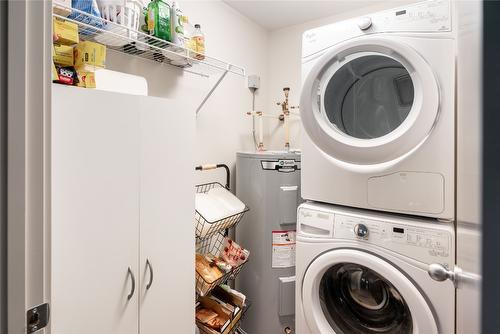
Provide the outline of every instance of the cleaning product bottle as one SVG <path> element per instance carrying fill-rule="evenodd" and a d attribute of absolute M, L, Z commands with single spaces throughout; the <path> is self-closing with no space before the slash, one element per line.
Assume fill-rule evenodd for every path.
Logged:
<path fill-rule="evenodd" d="M 205 59 L 204 52 L 205 54 L 205 38 L 203 33 L 202 33 L 200 24 L 195 24 L 195 30 L 191 38 L 192 41 L 193 39 L 196 46 L 196 50 L 195 58 L 199 60 L 201 60 Z"/>
<path fill-rule="evenodd" d="M 183 16 L 184 24 L 185 43 L 185 47 L 188 51 L 188 53 L 189 57 L 193 58 L 195 57 L 196 47 L 196 43 L 195 39 L 192 38 L 194 33 L 194 29 L 193 25 L 189 22 L 189 20 L 187 16 Z"/>
<path fill-rule="evenodd" d="M 148 21 L 147 21 L 149 33 L 153 36 L 170 42 L 172 40 L 171 29 L 171 10 L 169 5 L 161 0 L 152 0 L 148 6 Z"/>
<path fill-rule="evenodd" d="M 177 1 L 173 1 L 171 10 L 172 34 L 172 43 L 181 48 L 184 48 L 184 27 L 183 14 L 181 9 Z"/>

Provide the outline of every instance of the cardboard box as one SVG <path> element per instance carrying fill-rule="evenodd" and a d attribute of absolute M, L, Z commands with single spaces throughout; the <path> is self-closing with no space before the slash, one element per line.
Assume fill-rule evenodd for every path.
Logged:
<path fill-rule="evenodd" d="M 73 66 L 74 62 L 73 51 L 73 47 L 65 45 L 58 45 L 54 44 L 53 47 L 53 53 L 52 51 L 53 58 L 53 62 L 60 65 L 65 66 Z"/>
<path fill-rule="evenodd" d="M 78 25 L 75 23 L 60 19 L 54 17 L 53 22 L 53 27 L 54 43 L 61 45 L 73 45 L 78 43 L 79 41 L 78 29 Z"/>
<path fill-rule="evenodd" d="M 55 66 L 54 62 L 52 62 L 52 81 L 58 81 L 59 79 L 59 78 L 56 67 Z"/>
<path fill-rule="evenodd" d="M 241 310 L 232 318 L 227 315 L 227 310 L 222 306 L 215 301 L 207 297 L 200 297 L 199 300 L 200 303 L 198 307 L 201 307 L 209 309 L 215 312 L 219 315 L 226 319 L 226 324 L 222 328 L 220 332 L 213 329 L 198 321 L 196 321 L 198 327 L 201 333 L 208 334 L 227 334 L 231 332 L 238 323 L 241 318 L 242 310 Z"/>
<path fill-rule="evenodd" d="M 53 0 L 53 13 L 66 17 L 70 15 L 72 11 L 71 9 L 72 5 L 71 0 Z"/>
<path fill-rule="evenodd" d="M 105 68 L 106 52 L 106 46 L 101 44 L 89 41 L 84 41 L 77 44 L 74 49 L 74 63 L 76 67 L 91 66 L 89 67 Z"/>
<path fill-rule="evenodd" d="M 82 70 L 77 68 L 76 71 L 77 71 L 78 81 L 77 85 L 78 87 L 91 88 L 96 88 L 95 73 L 93 72 Z"/>

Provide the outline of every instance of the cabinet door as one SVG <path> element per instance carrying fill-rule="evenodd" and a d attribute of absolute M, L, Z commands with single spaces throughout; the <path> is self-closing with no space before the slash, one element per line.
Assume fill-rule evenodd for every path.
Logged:
<path fill-rule="evenodd" d="M 53 85 L 52 108 L 52 235 L 51 334 L 138 334 L 138 303 L 139 275 L 138 268 L 139 238 L 139 118 L 137 97 L 71 87 Z M 132 290 L 132 273 L 135 277 L 136 291 L 130 300 L 126 297 Z"/>
<path fill-rule="evenodd" d="M 140 200 L 141 204 L 140 219 L 140 267 L 141 277 L 140 334 L 172 333 L 185 334 L 194 333 L 194 227 L 193 223 L 194 211 L 194 111 L 187 110 L 174 101 L 147 97 L 141 104 L 141 169 Z"/>

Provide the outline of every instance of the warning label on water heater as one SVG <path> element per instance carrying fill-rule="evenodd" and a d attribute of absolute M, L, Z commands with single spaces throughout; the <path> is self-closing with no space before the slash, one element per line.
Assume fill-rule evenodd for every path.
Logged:
<path fill-rule="evenodd" d="M 272 268 L 286 268 L 295 266 L 296 230 L 290 230 L 288 231 L 272 231 Z"/>

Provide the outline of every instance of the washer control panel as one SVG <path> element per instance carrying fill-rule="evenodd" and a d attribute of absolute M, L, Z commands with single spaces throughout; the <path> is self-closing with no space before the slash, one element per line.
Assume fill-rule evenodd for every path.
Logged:
<path fill-rule="evenodd" d="M 451 231 L 439 227 L 433 228 L 430 223 L 416 224 L 410 221 L 407 223 L 399 223 L 339 214 L 335 214 L 333 235 L 335 239 L 346 239 L 376 245 L 425 263 L 440 263 L 449 269 L 453 264 L 453 243 Z"/>

